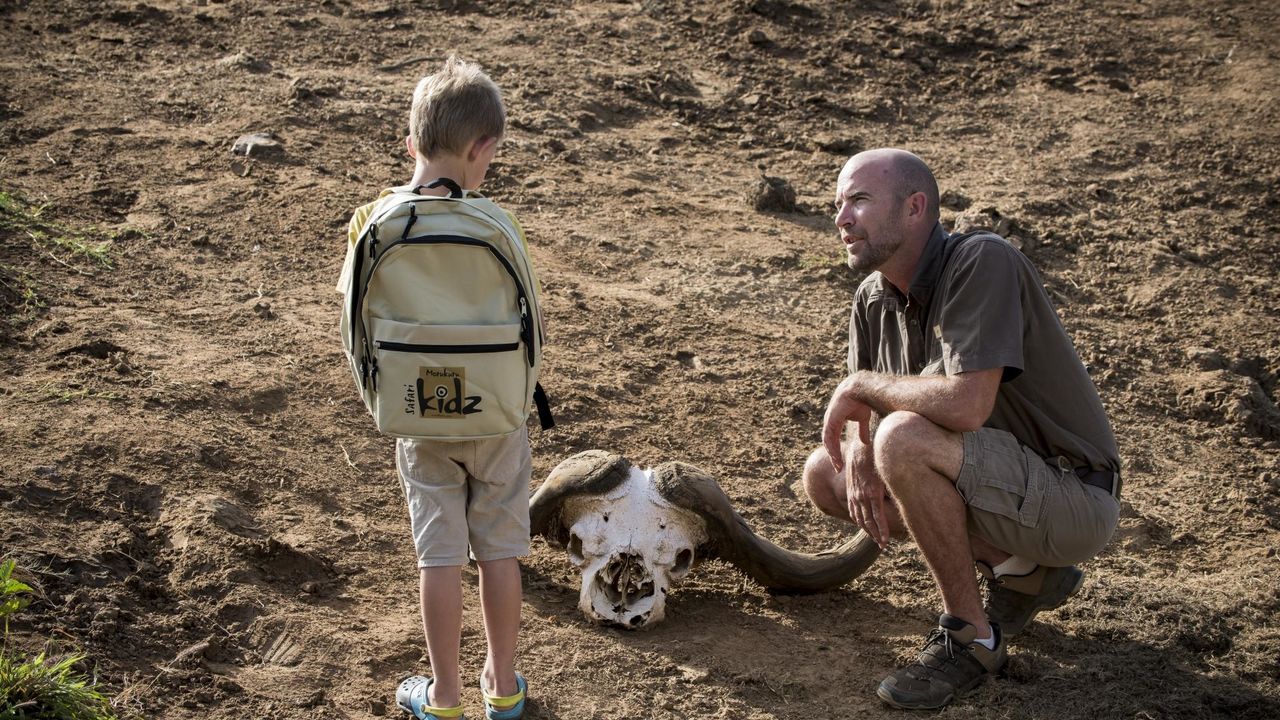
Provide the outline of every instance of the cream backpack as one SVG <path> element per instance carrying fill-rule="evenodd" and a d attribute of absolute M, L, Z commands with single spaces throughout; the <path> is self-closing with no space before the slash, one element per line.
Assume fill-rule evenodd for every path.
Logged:
<path fill-rule="evenodd" d="M 546 398 L 537 380 L 541 362 L 543 335 L 535 278 L 521 234 L 510 217 L 491 201 L 475 193 L 464 193 L 452 180 L 440 179 L 425 187 L 445 186 L 452 192 L 448 198 L 417 194 L 421 187 L 397 189 L 375 205 L 355 244 L 349 246 L 342 276 L 345 280 L 341 335 L 357 387 L 380 432 L 397 437 L 440 440 L 469 440 L 505 435 L 525 425 L 531 400 L 537 403 L 543 429 L 553 426 Z"/>

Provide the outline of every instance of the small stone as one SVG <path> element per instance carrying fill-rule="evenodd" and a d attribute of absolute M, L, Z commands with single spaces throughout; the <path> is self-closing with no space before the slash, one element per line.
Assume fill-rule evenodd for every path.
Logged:
<path fill-rule="evenodd" d="M 1087 186 L 1085 191 L 1087 195 L 1101 202 L 1111 202 L 1117 199 L 1114 192 L 1095 183 Z"/>
<path fill-rule="evenodd" d="M 959 233 L 977 230 L 987 230 L 1007 239 L 1012 235 L 1017 226 L 1013 218 L 1007 217 L 994 207 L 988 207 L 977 210 L 970 210 L 958 213 L 955 218 L 953 231 Z"/>
<path fill-rule="evenodd" d="M 940 197 L 940 203 L 941 207 L 958 211 L 962 211 L 968 208 L 971 204 L 971 200 L 960 193 L 952 190 L 947 190 L 942 193 Z"/>
<path fill-rule="evenodd" d="M 954 220 L 953 227 L 953 231 L 957 233 L 964 233 L 979 230 L 991 230 L 993 225 L 992 218 L 981 212 L 968 211 L 957 214 Z"/>
<path fill-rule="evenodd" d="M 261 73 L 270 71 L 271 67 L 270 63 L 256 58 L 245 51 L 242 50 L 235 53 L 222 57 L 216 61 L 219 66 L 228 67 L 243 69 L 256 73 Z"/>
<path fill-rule="evenodd" d="M 275 315 L 270 304 L 261 300 L 253 300 L 251 308 L 256 315 L 262 319 L 267 320 L 274 319 Z"/>
<path fill-rule="evenodd" d="M 757 93 L 752 93 L 742 96 L 740 99 L 743 105 L 749 108 L 755 108 L 761 103 L 761 96 Z"/>
<path fill-rule="evenodd" d="M 753 29 L 747 33 L 747 40 L 750 44 L 758 46 L 769 45 L 771 41 L 767 34 L 764 31 L 757 28 L 758 29 Z"/>
<path fill-rule="evenodd" d="M 302 78 L 296 78 L 292 80 L 286 93 L 288 99 L 300 101 L 307 101 L 315 98 L 316 94 L 307 81 Z"/>
<path fill-rule="evenodd" d="M 1211 348 L 1201 347 L 1190 347 L 1185 350 L 1185 354 L 1188 360 L 1198 368 L 1206 371 L 1219 370 L 1223 369 L 1227 366 L 1227 362 L 1224 356 L 1219 352 Z"/>
<path fill-rule="evenodd" d="M 711 674 L 709 670 L 701 668 L 696 668 L 684 665 L 680 665 L 676 667 L 680 671 L 682 680 L 688 683 L 702 683 L 708 680 Z"/>
<path fill-rule="evenodd" d="M 763 211 L 794 212 L 796 208 L 796 192 L 789 182 L 783 178 L 768 176 L 762 176 L 751 192 L 751 203 L 756 210 Z"/>
<path fill-rule="evenodd" d="M 817 142 L 820 149 L 826 152 L 841 155 L 854 155 L 862 149 L 860 141 L 851 138 L 837 137 L 819 139 Z"/>
<path fill-rule="evenodd" d="M 263 132 L 243 135 L 237 139 L 232 150 L 233 154 L 248 157 L 262 157 L 283 154 L 283 145 L 273 133 Z"/>
<path fill-rule="evenodd" d="M 370 714 L 380 717 L 385 716 L 387 711 L 387 706 L 384 700 L 369 700 L 369 708 Z"/>

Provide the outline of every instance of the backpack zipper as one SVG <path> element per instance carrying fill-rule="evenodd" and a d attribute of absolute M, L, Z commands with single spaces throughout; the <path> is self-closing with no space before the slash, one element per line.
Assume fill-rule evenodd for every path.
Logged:
<path fill-rule="evenodd" d="M 441 352 L 462 354 L 507 352 L 519 349 L 519 343 L 501 343 L 450 345 L 409 343 L 377 340 L 375 343 L 378 349 L 401 352 Z"/>

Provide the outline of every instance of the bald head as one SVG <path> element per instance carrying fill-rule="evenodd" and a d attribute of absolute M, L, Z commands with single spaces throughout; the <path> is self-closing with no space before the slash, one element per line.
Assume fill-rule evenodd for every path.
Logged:
<path fill-rule="evenodd" d="M 875 177 L 881 177 L 900 202 L 918 192 L 924 194 L 928 205 L 928 215 L 934 221 L 938 220 L 940 203 L 937 183 L 931 171 L 921 158 L 907 151 L 894 148 L 879 148 L 858 153 L 849 159 L 840 173 L 840 180 L 844 181 L 860 170 Z"/>

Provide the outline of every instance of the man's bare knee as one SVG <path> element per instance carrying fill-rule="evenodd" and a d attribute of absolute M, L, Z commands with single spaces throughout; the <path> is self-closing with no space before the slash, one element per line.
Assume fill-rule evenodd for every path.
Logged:
<path fill-rule="evenodd" d="M 931 421 L 919 414 L 906 411 L 895 411 L 882 418 L 877 428 L 874 443 L 875 460 L 877 468 L 884 470 L 918 458 L 921 441 L 929 435 L 928 431 L 936 428 Z"/>
<path fill-rule="evenodd" d="M 843 479 L 835 470 L 826 449 L 820 446 L 810 454 L 805 464 L 802 477 L 802 486 L 810 501 L 824 513 L 840 519 L 849 520 L 847 504 L 844 494 Z"/>
<path fill-rule="evenodd" d="M 895 494 L 901 489 L 898 484 L 922 477 L 922 472 L 935 472 L 954 482 L 963 464 L 963 445 L 960 434 L 941 427 L 922 415 L 911 412 L 902 411 L 890 413 L 880 422 L 874 441 L 875 465 L 883 480 Z"/>

